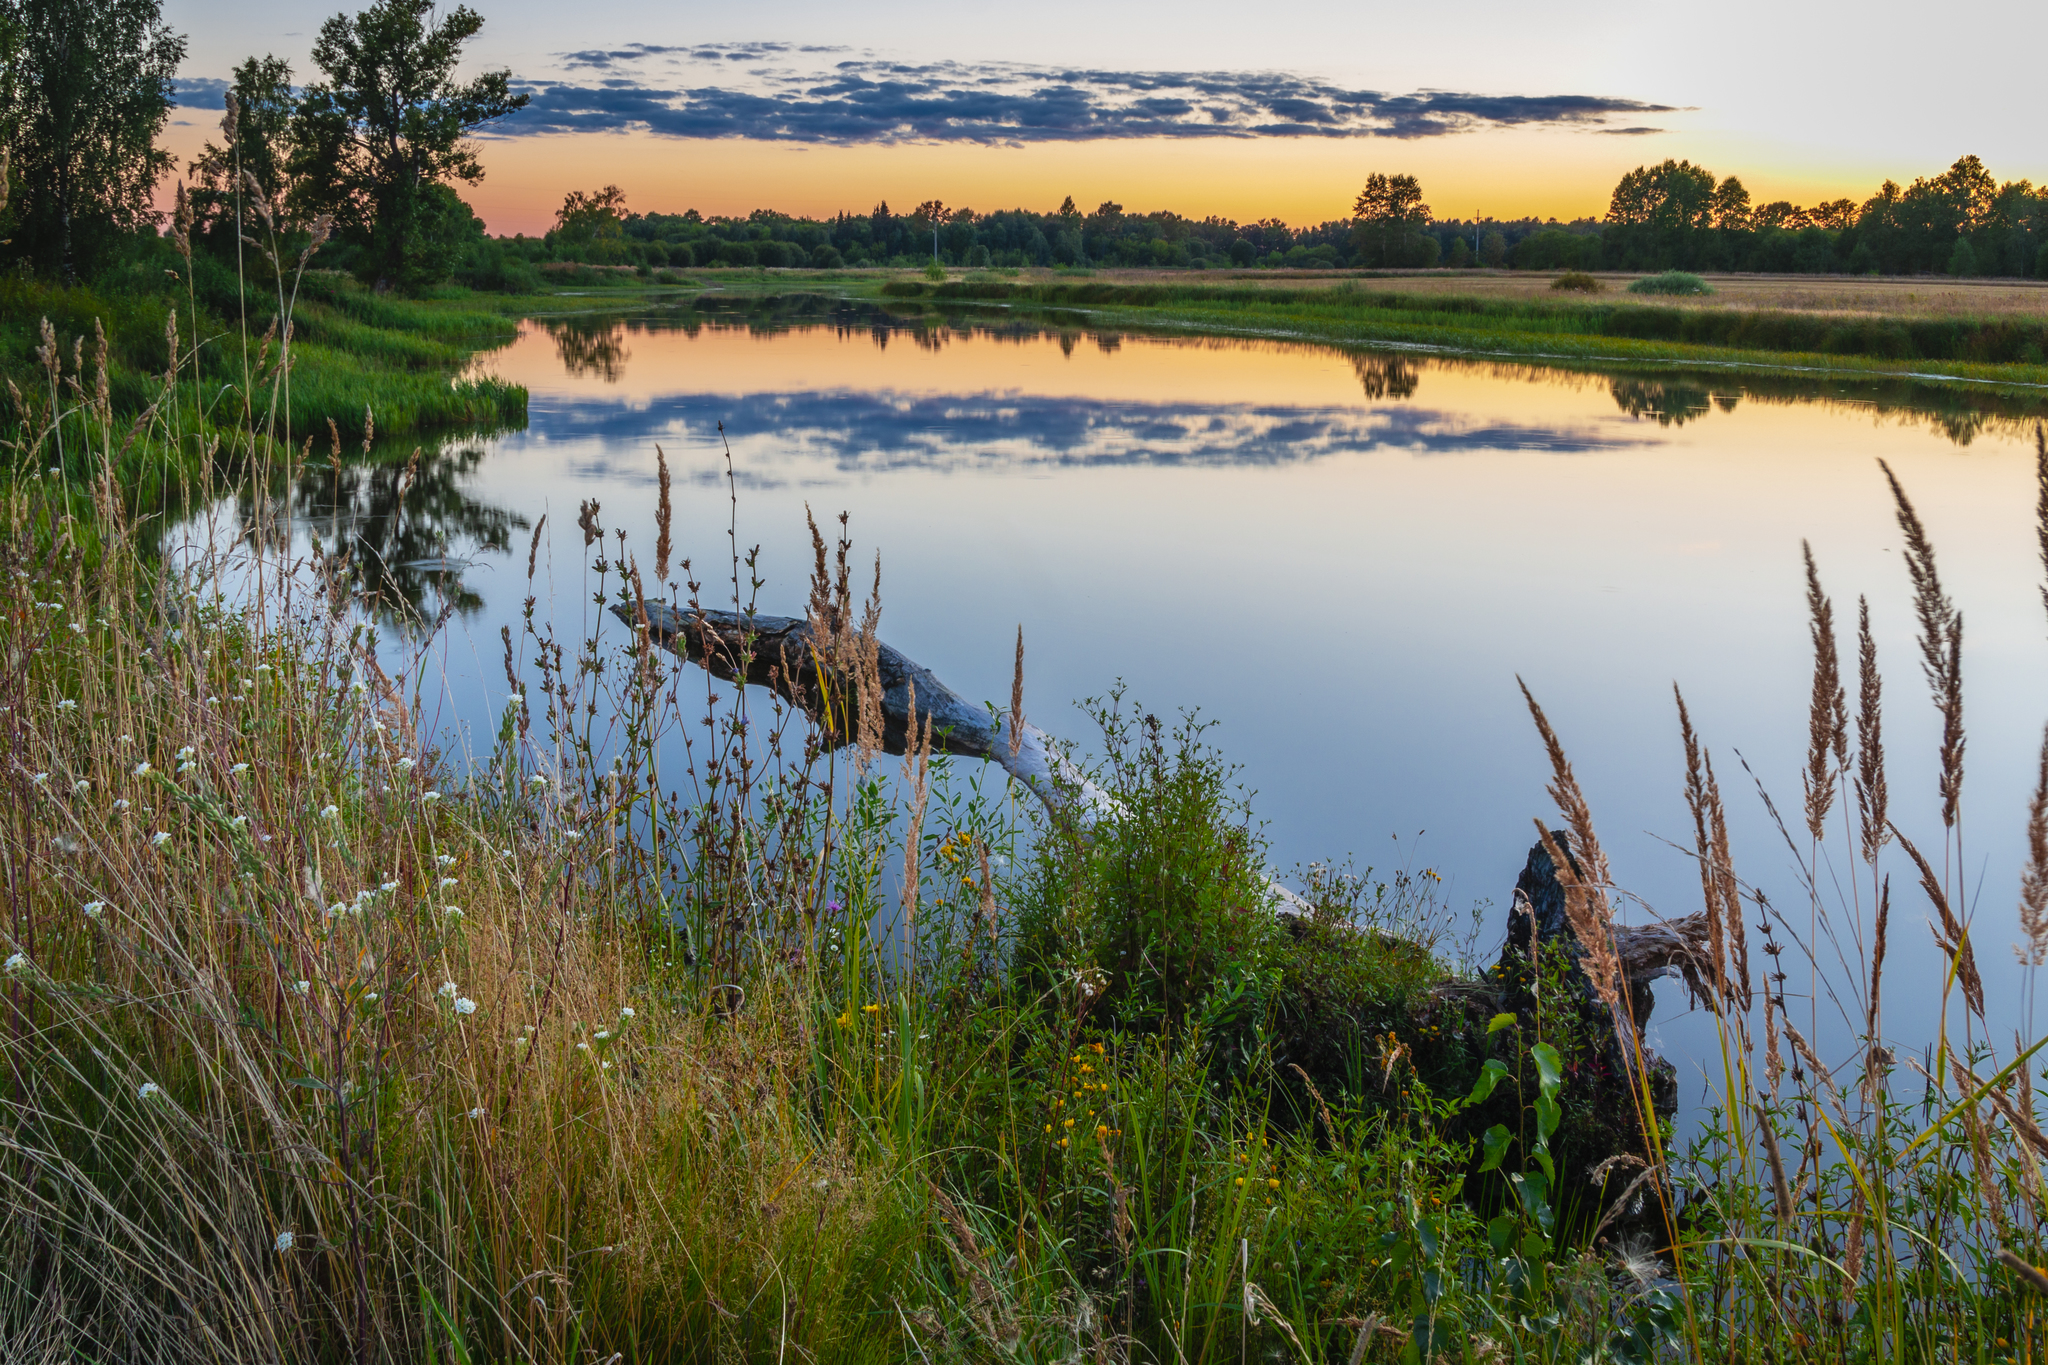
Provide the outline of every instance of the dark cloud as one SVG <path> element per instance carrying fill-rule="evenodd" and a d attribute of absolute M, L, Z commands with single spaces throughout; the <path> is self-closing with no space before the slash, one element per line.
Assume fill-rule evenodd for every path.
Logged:
<path fill-rule="evenodd" d="M 224 111 L 224 95 L 230 87 L 229 82 L 215 79 L 180 76 L 175 79 L 174 105 L 178 107 L 209 110 L 215 112 Z"/>
<path fill-rule="evenodd" d="M 747 87 L 717 79 L 674 86 L 622 70 L 647 58 L 680 53 L 702 62 L 771 62 L 795 54 L 830 50 L 751 42 L 684 49 L 638 45 L 567 53 L 569 67 L 603 70 L 604 81 L 529 82 L 530 106 L 499 125 L 498 135 L 634 130 L 682 138 L 730 138 L 832 144 L 958 141 L 1003 144 L 1132 138 L 1367 137 L 1422 138 L 1478 129 L 1524 126 L 1577 126 L 1599 131 L 1646 132 L 1647 128 L 1607 129 L 1611 118 L 1675 112 L 1671 106 L 1593 95 L 1516 96 L 1429 90 L 1397 95 L 1342 87 L 1295 74 L 1264 72 L 1157 72 L 945 62 L 911 63 L 849 57 L 822 71 L 767 65 L 751 71 Z"/>
<path fill-rule="evenodd" d="M 1222 467 L 1279 466 L 1378 452 L 1443 455 L 1487 451 L 1569 454 L 1630 448 L 1655 443 L 1637 433 L 1613 434 L 1593 422 L 1567 426 L 1471 421 L 1456 413 L 1399 401 L 1352 408 L 1110 401 L 1005 393 L 943 394 L 827 390 L 745 394 L 673 394 L 642 401 L 535 397 L 526 434 L 506 439 L 622 448 L 655 434 L 687 447 L 693 440 L 715 445 L 718 422 L 735 443 L 764 443 L 754 461 L 820 463 L 844 476 L 909 469 L 1150 466 Z"/>
<path fill-rule="evenodd" d="M 1666 131 L 1661 128 L 1649 126 L 1633 126 L 1620 128 L 1602 128 L 1597 130 L 1600 134 L 1626 136 L 1635 136 L 1660 133 Z"/>

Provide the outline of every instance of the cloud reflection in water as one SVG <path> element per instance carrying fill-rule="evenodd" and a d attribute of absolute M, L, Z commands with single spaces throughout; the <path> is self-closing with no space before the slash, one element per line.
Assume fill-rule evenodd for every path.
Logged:
<path fill-rule="evenodd" d="M 826 388 L 818 391 L 665 395 L 644 403 L 586 398 L 535 400 L 529 432 L 506 439 L 508 449 L 533 442 L 568 443 L 603 453 L 575 455 L 575 467 L 587 477 L 640 480 L 650 477 L 635 461 L 615 459 L 636 441 L 664 440 L 686 449 L 693 443 L 716 443 L 719 421 L 736 447 L 747 447 L 745 482 L 771 487 L 790 481 L 799 466 L 851 475 L 898 471 L 1123 466 L 1208 467 L 1277 466 L 1378 451 L 1431 454 L 1510 450 L 1555 453 L 1609 451 L 1659 444 L 1657 438 L 1614 434 L 1598 424 L 1556 426 L 1471 419 L 1454 411 L 1415 406 L 1329 407 L 1118 401 L 1015 393 L 942 394 Z M 693 476 L 707 481 L 724 477 L 708 466 Z"/>

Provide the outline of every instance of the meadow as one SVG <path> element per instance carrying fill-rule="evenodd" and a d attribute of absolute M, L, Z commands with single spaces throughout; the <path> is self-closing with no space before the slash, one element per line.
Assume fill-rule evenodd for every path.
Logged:
<path fill-rule="evenodd" d="M 2004 1036 L 1974 964 L 2012 929 L 1967 917 L 1963 892 L 1961 623 L 1906 488 L 1894 486 L 1927 687 L 1946 724 L 1940 799 L 1894 807 L 1884 775 L 1885 678 L 1810 578 L 1815 665 L 1806 788 L 1787 830 L 1811 906 L 1777 905 L 1731 863 L 1711 743 L 1684 724 L 1702 908 L 1687 929 L 1686 987 L 1718 1019 L 1720 1099 L 1681 1142 L 1639 1029 L 1592 805 L 1535 698 L 1557 811 L 1541 837 L 1568 930 L 1480 971 L 1455 964 L 1433 872 L 1293 868 L 1278 899 L 1255 814 L 1199 720 L 1162 721 L 1117 693 L 1095 703 L 1098 735 L 1071 758 L 1092 785 L 1043 800 L 919 741 L 879 733 L 876 619 L 847 530 L 816 540 L 809 693 L 750 694 L 660 650 L 647 630 L 568 636 L 533 614 L 501 643 L 513 700 L 481 753 L 421 730 L 418 661 L 389 657 L 343 556 L 258 511 L 219 555 L 171 564 L 146 553 L 157 508 L 132 471 L 183 459 L 201 497 L 350 458 L 339 424 L 315 448 L 281 435 L 317 358 L 256 370 L 243 423 L 194 427 L 191 332 L 137 418 L 116 410 L 109 347 L 52 325 L 37 348 L 42 400 L 17 403 L 0 514 L 0 730 L 5 730 L 5 1089 L 0 1091 L 0 1331 L 24 1357 L 120 1360 L 670 1360 L 2023 1361 L 2044 1351 L 2041 1039 Z M 536 527 L 525 573 L 574 573 L 630 626 L 650 599 L 750 612 L 764 584 L 738 545 L 715 567 L 608 532 L 594 503 L 581 509 L 579 564 L 545 564 Z M 2017 931 L 2032 963 L 2048 958 L 2048 749 L 2030 828 Z M 1813 971 L 1858 1043 L 1826 1059 L 1787 1005 L 1786 980 Z M 1901 989 L 1940 991 L 1945 1027 L 1927 1040 L 1887 1035 L 1882 999 Z M 1921 919 L 1935 922 L 1939 970 L 1916 963 Z M 425 651 L 445 621 L 418 621 L 401 648 Z M 2048 558 L 2048 446 L 2041 449 L 2041 542 Z"/>

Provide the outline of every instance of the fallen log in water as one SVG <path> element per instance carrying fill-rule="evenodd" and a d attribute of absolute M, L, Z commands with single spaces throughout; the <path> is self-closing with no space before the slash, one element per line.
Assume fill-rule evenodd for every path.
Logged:
<path fill-rule="evenodd" d="M 1113 799 L 1091 783 L 1043 731 L 1027 722 L 1017 727 L 1014 749 L 1008 713 L 967 703 L 926 668 L 885 643 L 869 641 L 869 655 L 844 640 L 821 639 L 807 619 L 696 608 L 682 609 L 649 600 L 642 608 L 651 641 L 721 678 L 765 687 L 810 714 L 831 748 L 855 745 L 860 738 L 857 720 L 862 705 L 859 655 L 866 659 L 879 709 L 878 752 L 901 756 L 929 724 L 933 750 L 998 763 L 1055 811 L 1075 794 L 1091 809 L 1113 809 Z M 1652 981 L 1669 974 L 1681 976 L 1695 1000 L 1705 1000 L 1702 965 L 1708 960 L 1704 914 L 1638 926 L 1614 926 L 1613 935 L 1629 988 L 1632 1022 L 1640 1029 L 1653 1008 Z M 1526 960 L 1531 932 L 1539 940 L 1576 942 L 1564 914 L 1564 894 L 1541 844 L 1534 847 L 1514 891 L 1503 963 L 1513 954 Z M 1273 883 L 1283 914 L 1311 909 L 1297 894 Z M 621 621 L 637 628 L 641 616 L 629 605 L 610 608 Z"/>
<path fill-rule="evenodd" d="M 812 623 L 805 619 L 705 609 L 680 609 L 651 600 L 643 606 L 651 640 L 725 680 L 763 686 L 808 712 L 833 749 L 854 745 L 860 738 L 856 722 L 862 702 L 857 661 L 848 659 L 844 641 L 818 639 Z M 1091 793 L 1095 789 L 1051 746 L 1047 735 L 1027 722 L 1018 727 L 1014 748 L 1008 714 L 968 704 L 924 667 L 884 643 L 875 640 L 872 664 L 879 699 L 879 752 L 899 756 L 907 753 L 911 735 L 932 727 L 932 750 L 996 762 L 1051 806 L 1059 801 L 1059 779 Z M 614 605 L 610 610 L 631 627 L 639 622 L 630 606 Z"/>

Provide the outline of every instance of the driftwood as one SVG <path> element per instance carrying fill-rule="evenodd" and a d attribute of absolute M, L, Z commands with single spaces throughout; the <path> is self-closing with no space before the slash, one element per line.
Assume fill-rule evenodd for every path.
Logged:
<path fill-rule="evenodd" d="M 1631 1022 L 1639 1029 L 1647 1022 L 1654 1005 L 1652 982 L 1673 974 L 1683 981 L 1693 1002 L 1714 1003 L 1715 997 L 1705 984 L 1710 960 L 1705 913 L 1642 925 L 1613 925 L 1611 931 L 1626 983 Z M 1532 847 L 1514 889 L 1501 965 L 1528 960 L 1532 935 L 1539 942 L 1561 941 L 1571 946 L 1575 958 L 1580 949 L 1565 912 L 1565 894 L 1550 856 L 1540 840 Z M 1565 831 L 1553 831 L 1551 837 L 1578 871 Z"/>
<path fill-rule="evenodd" d="M 843 748 L 857 743 L 858 681 L 838 657 L 846 651 L 816 639 L 812 623 L 804 619 L 705 609 L 678 609 L 652 600 L 643 605 L 651 640 L 724 680 L 763 686 L 804 710 L 816 721 L 828 747 Z M 996 762 L 1052 808 L 1063 802 L 1063 785 L 1098 805 L 1107 799 L 1057 749 L 1044 732 L 1027 722 L 1017 726 L 1014 752 L 1009 715 L 967 703 L 925 668 L 885 643 L 875 642 L 874 672 L 879 686 L 879 752 L 902 757 L 908 750 L 911 735 L 931 726 L 933 751 Z M 627 625 L 637 627 L 639 617 L 631 606 L 619 604 L 610 610 Z"/>
<path fill-rule="evenodd" d="M 811 715 L 829 747 L 842 748 L 857 743 L 858 682 L 838 660 L 846 651 L 815 639 L 813 624 L 806 619 L 676 607 L 650 600 L 642 607 L 651 641 L 723 679 L 765 687 Z M 930 671 L 886 644 L 875 642 L 873 672 L 879 691 L 880 753 L 905 755 L 912 735 L 931 725 L 933 750 L 997 763 L 1056 811 L 1077 795 L 1083 812 L 1113 809 L 1113 799 L 1092 785 L 1044 732 L 1027 722 L 1017 727 L 1018 741 L 1013 752 L 1009 714 L 965 702 Z M 1714 999 L 1703 984 L 1708 954 L 1704 914 L 1612 930 L 1627 981 L 1632 1022 L 1640 1030 L 1653 1009 L 1652 981 L 1671 974 L 1681 977 L 1695 1002 Z M 1514 891 L 1502 961 L 1527 958 L 1532 932 L 1538 941 L 1564 940 L 1578 950 L 1564 911 L 1564 892 L 1541 842 L 1532 848 Z M 1292 891 L 1269 881 L 1282 913 L 1305 913 L 1312 908 Z M 622 622 L 637 629 L 640 614 L 623 603 L 610 609 Z M 1565 833 L 1552 835 L 1571 857 Z"/>

